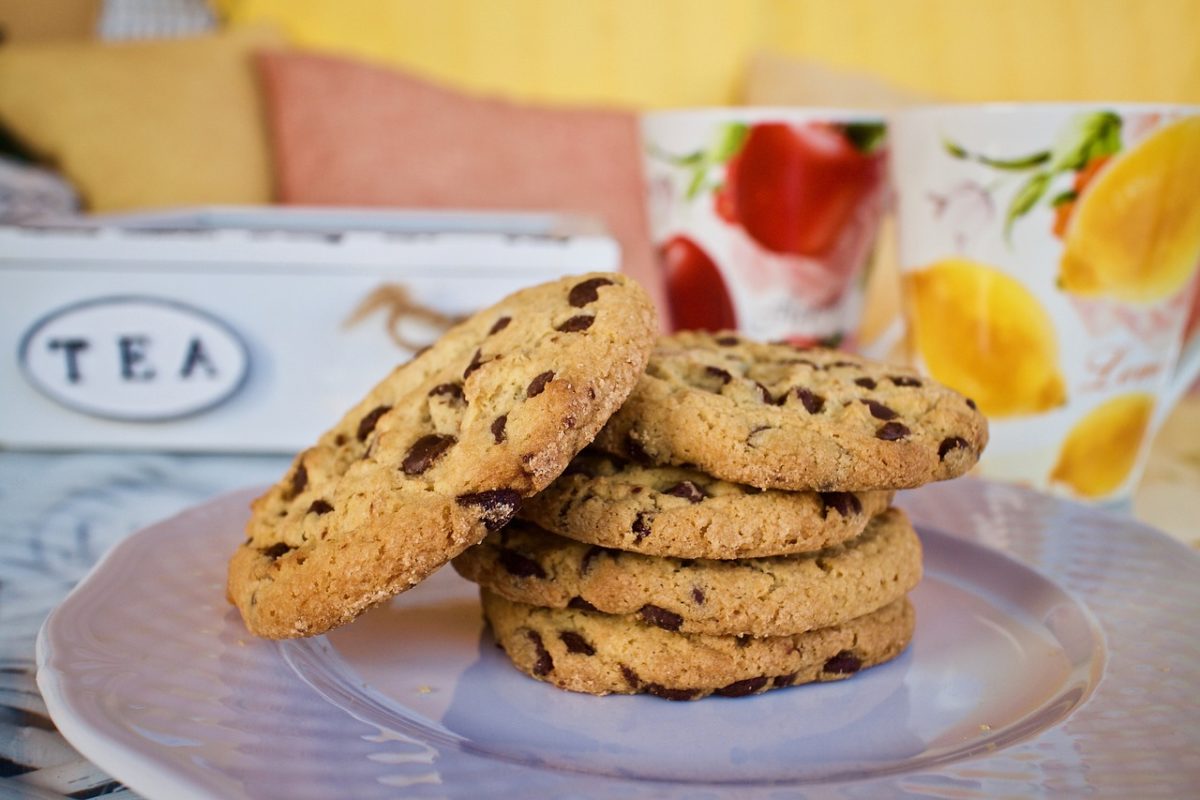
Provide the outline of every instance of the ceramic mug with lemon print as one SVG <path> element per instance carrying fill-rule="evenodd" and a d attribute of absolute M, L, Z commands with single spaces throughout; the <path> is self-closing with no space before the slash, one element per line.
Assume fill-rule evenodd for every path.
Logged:
<path fill-rule="evenodd" d="M 1188 322 L 1200 285 L 1200 107 L 1100 104 L 1025 104 L 923 108 L 904 112 L 892 119 L 893 175 L 898 197 L 899 252 L 910 356 L 927 373 L 970 396 L 989 417 L 993 437 L 978 471 L 988 477 L 1019 482 L 1076 498 L 1120 505 L 1129 503 L 1156 428 L 1200 370 L 1200 337 Z"/>

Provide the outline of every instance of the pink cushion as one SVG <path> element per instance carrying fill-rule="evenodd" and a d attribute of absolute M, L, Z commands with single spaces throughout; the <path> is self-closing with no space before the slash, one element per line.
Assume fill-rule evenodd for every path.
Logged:
<path fill-rule="evenodd" d="M 259 58 L 280 201 L 288 204 L 378 206 L 448 209 L 558 211 L 598 215 L 622 245 L 624 268 L 660 300 L 661 292 L 645 217 L 637 119 L 632 112 L 528 106 L 462 94 L 394 70 L 342 58 L 292 51 L 263 52 Z"/>

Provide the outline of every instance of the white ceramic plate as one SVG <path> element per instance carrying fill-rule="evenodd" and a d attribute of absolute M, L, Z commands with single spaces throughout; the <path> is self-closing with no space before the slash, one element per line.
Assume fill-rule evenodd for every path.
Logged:
<path fill-rule="evenodd" d="M 984 796 L 1045 794 L 1182 795 L 1200 785 L 1196 703 L 1200 682 L 1200 558 L 1168 538 L 1128 519 L 1009 487 L 965 479 L 903 494 L 902 501 L 917 522 L 926 548 L 926 578 L 913 595 L 919 619 L 913 644 L 899 659 L 843 682 L 786 689 L 757 696 L 674 703 L 647 696 L 597 698 L 563 692 L 516 673 L 482 630 L 475 589 L 448 570 L 327 637 L 278 644 L 249 637 L 222 595 L 226 558 L 239 540 L 251 491 L 233 493 L 135 534 L 114 548 L 45 623 L 38 640 L 38 682 L 56 725 L 82 753 L 139 792 L 153 798 L 604 797 Z"/>

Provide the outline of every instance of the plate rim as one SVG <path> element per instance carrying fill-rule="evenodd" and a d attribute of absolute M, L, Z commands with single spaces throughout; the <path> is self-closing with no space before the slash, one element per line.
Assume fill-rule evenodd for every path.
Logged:
<path fill-rule="evenodd" d="M 62 619 L 97 584 L 102 576 L 147 537 L 153 537 L 161 528 L 176 525 L 194 515 L 241 500 L 247 501 L 264 488 L 256 485 L 221 493 L 132 533 L 108 549 L 86 575 L 50 613 L 39 628 L 35 645 L 36 681 L 52 720 L 70 744 L 95 764 L 136 791 L 150 797 L 181 797 L 187 800 L 205 800 L 224 796 L 211 787 L 194 783 L 193 777 L 123 742 L 116 729 L 109 730 L 73 704 L 64 687 L 68 673 L 55 665 L 54 631 Z M 1035 573 L 1067 595 L 1088 617 L 1094 632 L 1099 632 L 1104 658 L 1099 677 L 1086 697 L 1052 727 L 1006 745 L 1004 749 L 1028 744 L 1042 735 L 1065 725 L 1076 713 L 1102 699 L 1113 659 L 1108 622 L 1091 604 L 1040 563 L 1033 563 L 1015 552 L 980 539 L 976 531 L 949 531 L 944 526 L 913 520 L 920 527 L 934 530 L 948 538 L 968 541 Z M 1040 505 L 1063 511 L 1103 517 L 1127 530 L 1154 537 L 1188 555 L 1184 559 L 1190 569 L 1200 568 L 1200 555 L 1170 536 L 1132 518 L 1119 517 L 1110 512 L 1008 484 L 999 484 L 975 478 L 966 478 L 981 492 L 992 486 L 1019 493 L 1029 501 L 1029 507 Z M 656 783 L 652 781 L 579 773 L 589 778 L 636 785 Z M 725 784 L 657 783 L 699 789 L 712 786 L 717 792 L 731 787 Z M 820 788 L 821 784 L 776 784 L 776 788 L 793 786 L 803 791 Z M 823 786 L 866 784 L 882 778 L 868 778 Z M 922 767 L 922 774 L 935 774 L 946 764 Z M 987 755 L 981 753 L 951 762 L 976 761 Z M 903 777 L 904 771 L 881 779 Z M 332 704 L 322 695 L 322 703 Z M 276 656 L 284 663 L 277 647 Z"/>

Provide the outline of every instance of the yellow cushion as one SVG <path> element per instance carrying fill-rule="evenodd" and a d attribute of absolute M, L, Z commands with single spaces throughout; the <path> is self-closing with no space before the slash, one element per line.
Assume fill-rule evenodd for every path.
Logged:
<path fill-rule="evenodd" d="M 542 101 L 599 102 L 648 106 L 732 103 L 750 55 L 761 49 L 879 77 L 917 93 L 958 100 L 1137 99 L 1200 103 L 1200 50 L 1194 44 L 1200 25 L 1200 3 L 1195 0 L 1105 0 L 1101 2 L 1047 2 L 1039 0 L 573 0 L 564 3 L 544 0 L 355 0 L 352 14 L 343 0 L 213 0 L 231 22 L 273 21 L 283 26 L 296 43 L 403 67 L 460 87 Z"/>
<path fill-rule="evenodd" d="M 73 43 L 7 45 L 0 49 L 0 123 L 30 150 L 55 167 L 75 184 L 90 212 L 176 205 L 265 203 L 271 200 L 270 160 L 251 52 L 281 43 L 277 34 L 254 27 L 225 35 L 121 44 Z"/>

